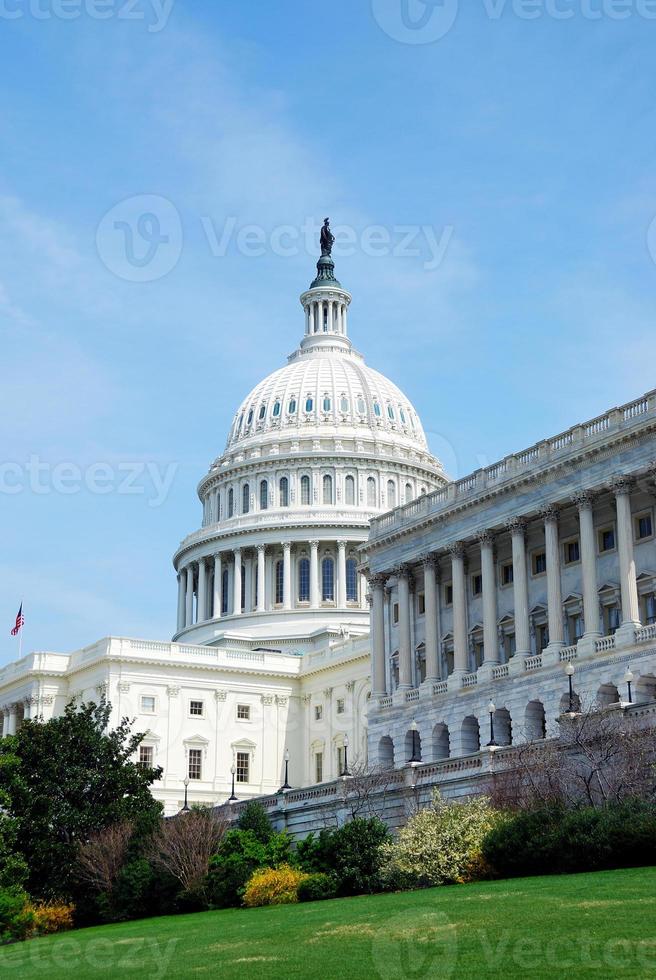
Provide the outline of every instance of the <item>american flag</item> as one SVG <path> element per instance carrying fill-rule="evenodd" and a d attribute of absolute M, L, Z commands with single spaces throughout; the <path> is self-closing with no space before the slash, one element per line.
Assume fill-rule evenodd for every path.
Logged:
<path fill-rule="evenodd" d="M 22 602 L 16 617 L 15 627 L 11 631 L 11 636 L 16 636 L 24 624 L 25 620 L 22 611 Z"/>

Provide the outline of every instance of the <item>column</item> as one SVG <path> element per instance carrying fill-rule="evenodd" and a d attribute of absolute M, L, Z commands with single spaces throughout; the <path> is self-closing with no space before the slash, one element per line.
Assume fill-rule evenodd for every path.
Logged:
<path fill-rule="evenodd" d="M 220 619 L 222 612 L 222 565 L 221 554 L 214 555 L 213 602 L 213 619 Z"/>
<path fill-rule="evenodd" d="M 512 543 L 514 607 L 516 654 L 519 655 L 518 664 L 523 663 L 522 658 L 531 654 L 529 619 L 528 580 L 527 573 L 526 550 L 526 522 L 520 519 L 512 519 L 506 524 L 511 533 Z"/>
<path fill-rule="evenodd" d="M 402 566 L 397 572 L 399 612 L 399 690 L 407 690 L 412 688 L 412 660 L 410 622 L 410 569 L 406 566 Z"/>
<path fill-rule="evenodd" d="M 233 585 L 233 608 L 232 613 L 234 616 L 241 615 L 242 572 L 241 549 L 235 549 L 233 554 L 234 558 Z"/>
<path fill-rule="evenodd" d="M 186 599 L 185 622 L 185 626 L 189 627 L 193 625 L 193 619 L 194 579 L 194 568 L 192 564 L 189 564 L 186 568 Z"/>
<path fill-rule="evenodd" d="M 580 544 L 583 586 L 584 637 L 595 639 L 601 636 L 597 574 L 596 542 L 593 517 L 593 495 L 588 492 L 582 492 L 574 497 L 573 502 L 577 505 L 579 516 Z"/>
<path fill-rule="evenodd" d="M 454 662 L 454 675 L 468 673 L 468 648 L 465 567 L 464 563 L 465 551 L 463 542 L 457 542 L 449 548 L 452 564 L 453 612 Z"/>
<path fill-rule="evenodd" d="M 310 328 L 310 314 L 311 306 L 312 305 L 308 304 L 305 309 L 305 315 L 306 313 L 305 321 L 306 319 L 305 334 L 309 335 L 311 331 Z"/>
<path fill-rule="evenodd" d="M 17 708 L 16 704 L 9 705 L 6 733 L 8 735 L 12 735 L 16 734 L 17 714 Z"/>
<path fill-rule="evenodd" d="M 292 608 L 291 583 L 291 542 L 288 541 L 283 543 L 283 607 L 286 611 Z"/>
<path fill-rule="evenodd" d="M 246 613 L 252 613 L 254 605 L 253 600 L 253 561 L 251 557 L 246 558 L 244 563 L 245 583 L 245 602 L 244 604 Z"/>
<path fill-rule="evenodd" d="M 178 584 L 177 624 L 177 630 L 178 632 L 184 628 L 185 622 L 185 599 L 186 577 L 183 570 L 179 570 L 177 578 Z"/>
<path fill-rule="evenodd" d="M 547 576 L 548 612 L 549 647 L 556 649 L 565 646 L 563 622 L 560 550 L 558 526 L 558 512 L 556 508 L 549 506 L 540 511 L 545 524 L 545 545 Z"/>
<path fill-rule="evenodd" d="M 329 332 L 333 332 L 334 328 L 333 320 L 334 312 L 334 300 L 328 300 L 328 328 Z"/>
<path fill-rule="evenodd" d="M 337 604 L 338 608 L 345 608 L 347 603 L 346 596 L 346 541 L 342 540 L 337 542 L 338 546 L 337 577 Z"/>
<path fill-rule="evenodd" d="M 323 332 L 323 319 L 324 321 L 323 310 L 324 308 L 322 299 L 317 302 L 317 318 L 318 316 L 317 332 Z"/>
<path fill-rule="evenodd" d="M 206 612 L 207 584 L 207 569 L 205 559 L 200 559 L 199 563 L 198 586 L 197 619 L 199 623 L 205 621 L 207 617 Z"/>
<path fill-rule="evenodd" d="M 617 541 L 620 572 L 621 598 L 622 608 L 622 628 L 626 628 L 629 635 L 634 627 L 640 624 L 635 562 L 633 544 L 633 531 L 630 496 L 632 485 L 628 479 L 621 478 L 614 481 L 613 490 L 616 499 L 617 517 Z"/>
<path fill-rule="evenodd" d="M 423 559 L 424 575 L 425 632 L 426 672 L 426 683 L 433 683 L 439 680 L 440 675 L 439 664 L 438 638 L 437 599 L 437 572 L 435 555 L 430 555 Z"/>
<path fill-rule="evenodd" d="M 343 331 L 344 335 L 347 335 L 348 322 L 347 319 L 347 309 L 348 309 L 347 305 L 344 306 L 343 317 Z"/>
<path fill-rule="evenodd" d="M 312 609 L 318 609 L 320 604 L 319 595 L 319 560 L 318 558 L 319 540 L 310 540 L 310 546 L 311 550 L 310 557 L 310 605 Z"/>
<path fill-rule="evenodd" d="M 371 576 L 370 582 L 372 610 L 371 615 L 372 645 L 372 693 L 374 697 L 383 697 L 386 693 L 386 665 L 385 632 L 385 596 L 384 591 L 386 576 L 382 575 Z"/>
<path fill-rule="evenodd" d="M 483 531 L 478 535 L 481 551 L 481 561 L 483 605 L 484 651 L 484 664 L 494 665 L 499 663 L 498 629 L 497 625 L 498 615 L 497 588 L 494 548 L 494 536 L 488 531 Z"/>
<path fill-rule="evenodd" d="M 262 544 L 257 546 L 257 612 L 264 612 L 266 607 L 266 577 L 265 573 L 266 563 L 266 545 Z"/>

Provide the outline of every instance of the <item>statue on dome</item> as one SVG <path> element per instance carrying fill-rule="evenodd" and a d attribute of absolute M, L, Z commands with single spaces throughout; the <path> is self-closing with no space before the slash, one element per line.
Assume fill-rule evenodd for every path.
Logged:
<path fill-rule="evenodd" d="M 330 256 L 332 252 L 332 248 L 335 238 L 330 229 L 330 218 L 325 218 L 324 223 L 321 229 L 320 242 L 322 256 Z"/>

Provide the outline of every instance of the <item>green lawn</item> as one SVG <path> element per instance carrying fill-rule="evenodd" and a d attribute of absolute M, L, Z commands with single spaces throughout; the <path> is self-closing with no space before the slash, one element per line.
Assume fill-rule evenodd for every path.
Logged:
<path fill-rule="evenodd" d="M 0 949 L 0 977 L 82 980 L 95 977 L 146 978 L 200 977 L 241 978 L 328 978 L 517 977 L 591 976 L 656 977 L 656 867 L 570 876 L 515 880 L 255 910 L 231 910 L 155 919 L 76 931 Z"/>

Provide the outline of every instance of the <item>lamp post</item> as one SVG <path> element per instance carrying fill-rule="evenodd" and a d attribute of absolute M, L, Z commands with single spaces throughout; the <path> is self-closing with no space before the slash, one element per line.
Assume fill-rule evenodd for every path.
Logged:
<path fill-rule="evenodd" d="M 569 713 L 574 715 L 574 703 L 573 680 L 573 676 L 575 672 L 575 668 L 570 661 L 565 668 L 565 672 L 568 678 L 569 688 Z"/>
<path fill-rule="evenodd" d="M 417 764 L 421 762 L 421 759 L 418 752 L 417 738 L 418 732 L 418 727 L 415 719 L 414 718 L 410 726 L 412 735 L 412 754 L 408 764 Z"/>
<path fill-rule="evenodd" d="M 623 679 L 627 685 L 628 691 L 628 704 L 632 704 L 632 683 L 635 678 L 632 672 L 628 666 Z"/>
<path fill-rule="evenodd" d="M 188 776 L 186 776 L 183 781 L 184 789 L 184 804 L 181 812 L 189 812 L 190 809 L 188 803 L 188 788 L 190 780 Z"/>
<path fill-rule="evenodd" d="M 488 705 L 488 710 L 490 722 L 490 739 L 488 743 L 487 742 L 487 747 L 492 748 L 497 747 L 497 742 L 495 741 L 494 724 L 494 718 L 496 710 L 496 706 L 491 700 Z"/>
<path fill-rule="evenodd" d="M 231 795 L 228 800 L 228 802 L 233 803 L 237 801 L 237 798 L 235 794 L 235 780 L 236 768 L 234 762 L 233 763 L 230 770 L 232 778 L 232 788 Z"/>
<path fill-rule="evenodd" d="M 289 752 L 286 748 L 284 756 L 285 768 L 285 776 L 284 783 L 279 791 L 282 792 L 291 789 L 288 778 Z"/>
<path fill-rule="evenodd" d="M 348 734 L 345 734 L 343 743 L 344 751 L 344 769 L 342 773 L 341 772 L 342 777 L 350 777 L 350 774 L 348 766 L 348 751 L 349 741 Z"/>

